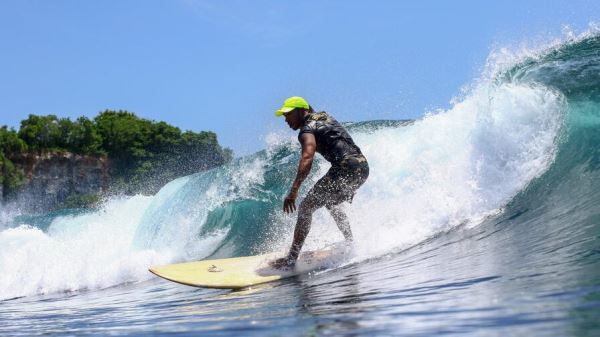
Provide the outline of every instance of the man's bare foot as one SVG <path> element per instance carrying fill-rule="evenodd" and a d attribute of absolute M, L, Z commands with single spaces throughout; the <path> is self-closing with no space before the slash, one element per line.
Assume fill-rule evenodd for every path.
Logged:
<path fill-rule="evenodd" d="M 280 258 L 269 263 L 270 266 L 274 268 L 282 270 L 291 269 L 295 266 L 295 260 L 288 257 L 283 257 L 285 258 Z"/>

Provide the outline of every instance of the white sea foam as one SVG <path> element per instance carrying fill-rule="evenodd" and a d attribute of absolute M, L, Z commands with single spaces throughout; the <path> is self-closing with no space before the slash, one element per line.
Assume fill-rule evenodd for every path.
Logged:
<path fill-rule="evenodd" d="M 5 230 L 0 233 L 0 270 L 7 271 L 0 274 L 0 299 L 40 293 L 74 290 L 85 288 L 100 288 L 112 285 L 146 278 L 148 264 L 161 261 L 168 257 L 161 256 L 153 251 L 130 251 L 130 244 L 137 222 L 147 205 L 150 198 L 138 196 L 128 199 L 116 199 L 108 202 L 100 211 L 85 215 L 60 217 L 54 220 L 46 233 L 39 229 L 25 225 Z"/>
<path fill-rule="evenodd" d="M 99 289 L 119 284 L 144 280 L 153 276 L 146 270 L 152 265 L 167 263 L 176 258 L 175 252 L 169 250 L 139 249 L 132 244 L 140 219 L 151 203 L 153 197 L 135 196 L 128 198 L 117 198 L 107 201 L 100 210 L 85 215 L 67 216 L 56 218 L 46 232 L 28 225 L 23 225 L 0 232 L 0 270 L 4 271 L 0 276 L 0 299 L 12 298 L 27 295 L 86 289 Z M 204 247 L 208 248 L 211 243 L 220 241 L 221 237 L 216 238 L 206 237 Z"/>
<path fill-rule="evenodd" d="M 507 202 L 549 167 L 555 157 L 564 104 L 560 94 L 541 86 L 504 84 L 497 86 L 481 86 L 449 110 L 429 115 L 409 126 L 370 133 L 361 133 L 354 136 L 370 163 L 371 173 L 367 182 L 358 192 L 352 205 L 347 207 L 356 239 L 358 258 L 365 258 L 413 245 L 435 234 L 461 224 L 476 225 L 487 215 L 498 212 Z M 323 241 L 338 240 L 342 238 L 327 212 L 321 209 L 316 215 L 308 247 L 323 245 Z"/>

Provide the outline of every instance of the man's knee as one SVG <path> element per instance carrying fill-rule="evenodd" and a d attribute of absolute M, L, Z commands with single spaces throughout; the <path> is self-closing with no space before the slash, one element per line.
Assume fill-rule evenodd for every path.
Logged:
<path fill-rule="evenodd" d="M 326 203 L 325 206 L 328 210 L 332 210 L 339 209 L 341 206 L 341 204 L 332 202 L 328 202 L 330 203 Z"/>
<path fill-rule="evenodd" d="M 326 209 L 331 213 L 329 214 L 344 214 L 344 212 L 343 208 L 341 204 L 327 204 L 325 205 Z"/>

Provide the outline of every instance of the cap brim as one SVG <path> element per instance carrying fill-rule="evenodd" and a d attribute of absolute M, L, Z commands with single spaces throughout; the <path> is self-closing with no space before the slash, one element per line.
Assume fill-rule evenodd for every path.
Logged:
<path fill-rule="evenodd" d="M 275 114 L 278 118 L 279 117 L 295 109 L 294 107 L 282 107 L 282 108 L 276 111 Z"/>

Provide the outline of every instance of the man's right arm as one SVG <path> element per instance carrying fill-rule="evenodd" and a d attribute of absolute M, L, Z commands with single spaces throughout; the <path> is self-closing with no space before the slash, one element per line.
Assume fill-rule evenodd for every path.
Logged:
<path fill-rule="evenodd" d="M 304 133 L 300 136 L 300 140 L 302 147 L 302 153 L 297 172 L 297 175 L 292 186 L 292 190 L 297 191 L 302 183 L 306 178 L 310 172 L 312 164 L 316 150 L 316 139 L 312 133 Z"/>
<path fill-rule="evenodd" d="M 316 149 L 316 140 L 313 133 L 301 133 L 300 140 L 302 147 L 302 153 L 298 168 L 296 177 L 293 183 L 290 191 L 284 203 L 284 211 L 288 213 L 295 211 L 295 201 L 299 188 L 310 172 Z"/>

